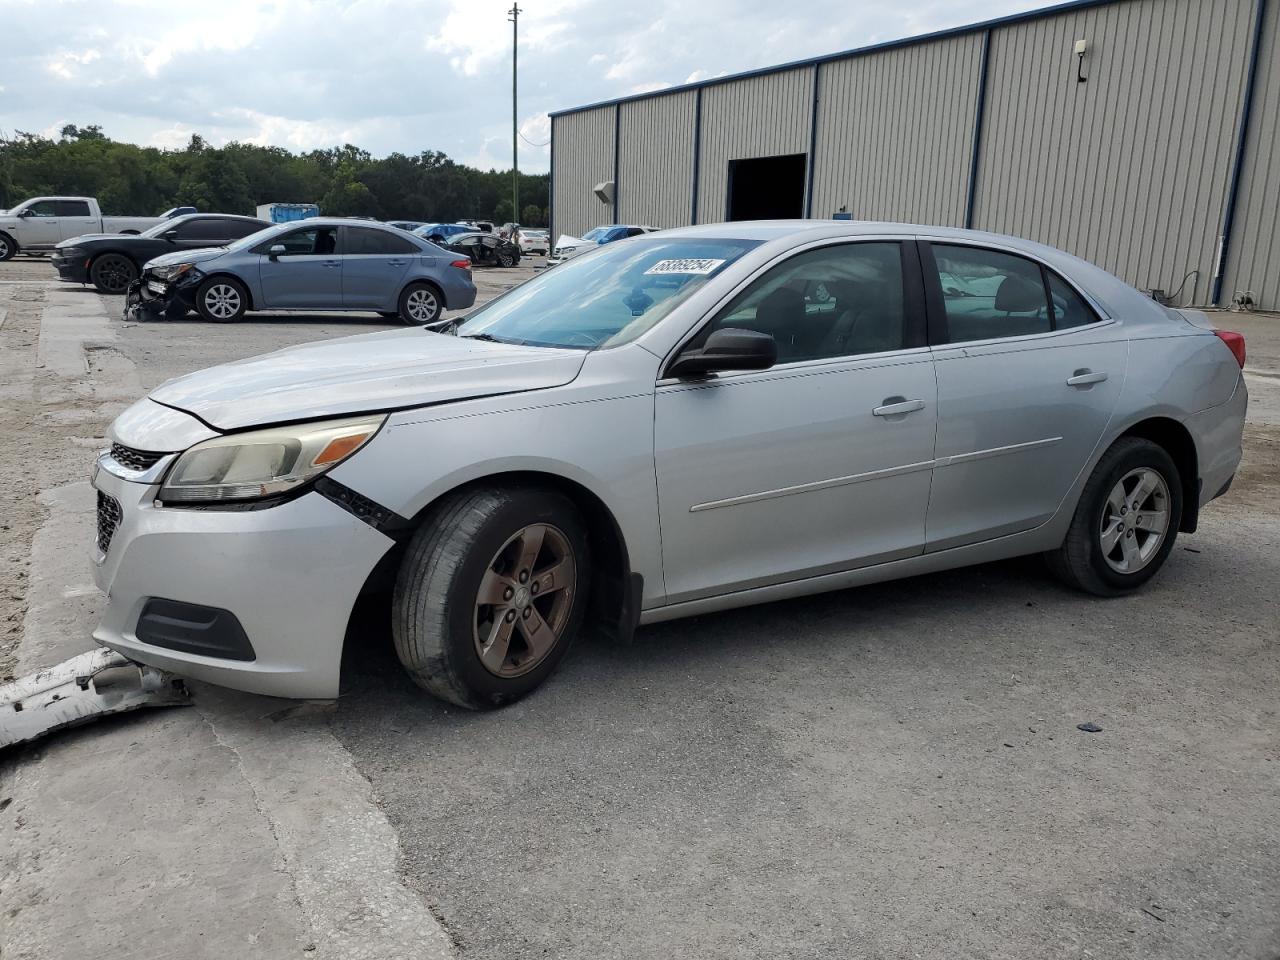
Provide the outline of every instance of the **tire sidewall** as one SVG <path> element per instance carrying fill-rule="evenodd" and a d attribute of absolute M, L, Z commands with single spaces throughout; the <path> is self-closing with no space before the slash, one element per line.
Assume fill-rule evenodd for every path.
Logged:
<path fill-rule="evenodd" d="M 411 284 L 402 291 L 398 303 L 398 315 L 402 323 L 411 326 L 422 326 L 439 321 L 444 311 L 444 299 L 440 290 L 431 284 L 423 282 L 417 282 Z M 434 314 L 431 318 L 420 321 L 409 316 L 407 305 L 409 297 L 413 292 L 424 289 L 430 291 L 436 300 L 436 309 Z"/>
<path fill-rule="evenodd" d="M 519 699 L 539 686 L 553 673 L 572 645 L 584 619 L 590 585 L 588 581 L 591 565 L 587 531 L 578 511 L 566 498 L 548 491 L 527 490 L 508 497 L 485 521 L 469 547 L 467 555 L 446 590 L 445 635 L 442 639 L 445 660 L 481 707 L 496 707 Z M 506 678 L 496 676 L 484 667 L 475 648 L 474 628 L 475 602 L 481 580 L 494 556 L 517 530 L 534 523 L 548 523 L 560 529 L 568 539 L 574 551 L 577 582 L 571 611 L 561 638 L 554 649 L 532 670 L 518 677 Z"/>
<path fill-rule="evenodd" d="M 99 292 L 110 295 L 116 295 L 126 292 L 130 283 L 137 279 L 139 272 L 136 264 L 127 257 L 119 254 L 107 253 L 94 260 L 90 267 L 90 279 L 94 286 Z M 122 290 L 108 290 L 103 288 L 97 277 L 98 271 L 105 265 L 114 261 L 122 262 L 129 273 L 129 279 Z"/>
<path fill-rule="evenodd" d="M 16 256 L 18 249 L 16 242 L 6 233 L 0 232 L 0 244 L 3 248 L 0 252 L 0 262 L 6 262 Z"/>
<path fill-rule="evenodd" d="M 222 276 L 217 276 L 204 280 L 197 289 L 196 298 L 196 309 L 201 318 L 209 322 L 218 323 L 229 323 L 237 321 L 243 318 L 247 310 L 248 298 L 247 291 L 243 284 L 233 278 Z M 223 318 L 217 317 L 208 312 L 205 306 L 205 296 L 210 287 L 223 284 L 235 287 L 240 297 L 240 307 L 238 312 L 232 316 Z"/>
<path fill-rule="evenodd" d="M 1116 592 L 1127 592 L 1141 586 L 1159 571 L 1174 546 L 1183 513 L 1183 487 L 1176 465 L 1166 451 L 1154 443 L 1143 441 L 1128 448 L 1109 460 L 1108 464 L 1091 479 L 1086 497 L 1082 504 L 1083 512 L 1079 522 L 1086 524 L 1089 546 L 1088 561 L 1091 571 L 1108 587 Z M 1169 524 L 1164 540 L 1155 556 L 1140 570 L 1131 574 L 1118 573 L 1106 562 L 1101 545 L 1100 517 L 1108 494 L 1125 475 L 1138 468 L 1153 469 L 1161 475 L 1169 491 Z"/>

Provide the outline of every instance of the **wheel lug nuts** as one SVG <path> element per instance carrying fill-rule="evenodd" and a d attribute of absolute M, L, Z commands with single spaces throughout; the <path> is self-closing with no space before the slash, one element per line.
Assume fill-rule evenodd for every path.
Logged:
<path fill-rule="evenodd" d="M 531 607 L 525 607 L 523 611 L 522 615 L 524 619 L 528 619 L 531 615 L 532 609 Z"/>
<path fill-rule="evenodd" d="M 505 587 L 503 594 L 503 600 L 510 600 L 514 594 L 514 590 L 510 587 Z"/>
<path fill-rule="evenodd" d="M 509 622 L 514 621 L 515 617 L 515 610 L 510 610 L 506 615 L 505 619 Z"/>
<path fill-rule="evenodd" d="M 531 593 L 536 595 L 539 591 L 540 587 L 539 583 L 536 581 L 530 586 Z"/>
<path fill-rule="evenodd" d="M 526 583 L 529 578 L 529 572 L 526 570 L 522 570 L 519 575 L 519 581 L 522 583 Z"/>

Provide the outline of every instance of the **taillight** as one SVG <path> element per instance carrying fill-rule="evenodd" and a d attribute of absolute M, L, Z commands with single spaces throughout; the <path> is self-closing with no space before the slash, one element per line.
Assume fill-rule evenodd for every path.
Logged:
<path fill-rule="evenodd" d="M 1214 330 L 1215 335 L 1220 338 L 1233 354 L 1242 370 L 1246 362 L 1246 345 L 1244 336 L 1240 333 L 1222 330 Z"/>
<path fill-rule="evenodd" d="M 469 271 L 471 268 L 472 264 L 470 259 L 459 259 L 461 260 L 456 260 L 450 263 L 450 266 Z"/>

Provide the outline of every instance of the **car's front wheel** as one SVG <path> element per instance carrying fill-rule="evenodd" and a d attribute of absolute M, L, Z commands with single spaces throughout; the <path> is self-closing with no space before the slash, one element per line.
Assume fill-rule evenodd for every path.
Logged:
<path fill-rule="evenodd" d="M 18 251 L 18 245 L 7 234 L 0 232 L 0 262 L 5 262 L 13 258 Z"/>
<path fill-rule="evenodd" d="M 98 291 L 107 294 L 123 294 L 138 276 L 138 268 L 131 259 L 119 254 L 104 254 L 93 261 L 90 267 L 89 278 Z"/>
<path fill-rule="evenodd" d="M 196 308 L 203 319 L 213 322 L 233 322 L 242 318 L 248 306 L 248 293 L 239 282 L 227 277 L 214 277 L 203 282 L 197 290 L 196 299 Z"/>
<path fill-rule="evenodd" d="M 1070 585 L 1100 596 L 1114 596 L 1136 589 L 1156 574 L 1172 550 L 1181 521 L 1183 507 L 1182 484 L 1178 469 L 1167 451 L 1149 440 L 1126 436 L 1115 443 L 1103 456 L 1088 479 L 1062 547 L 1047 555 L 1050 567 L 1059 578 Z"/>
<path fill-rule="evenodd" d="M 508 268 L 514 266 L 516 262 L 515 257 L 511 252 L 503 250 L 498 253 L 497 258 L 498 266 Z"/>
<path fill-rule="evenodd" d="M 471 709 L 491 709 L 516 701 L 540 685 L 553 672 L 578 634 L 585 611 L 591 565 L 586 527 L 575 505 L 561 494 L 540 488 L 475 488 L 451 496 L 438 505 L 412 539 L 399 571 L 393 599 L 393 636 L 398 657 L 416 683 L 441 699 Z"/>
<path fill-rule="evenodd" d="M 428 283 L 415 283 L 408 286 L 400 295 L 398 315 L 401 321 L 408 325 L 423 325 L 437 321 L 443 311 L 443 301 L 438 291 Z"/>

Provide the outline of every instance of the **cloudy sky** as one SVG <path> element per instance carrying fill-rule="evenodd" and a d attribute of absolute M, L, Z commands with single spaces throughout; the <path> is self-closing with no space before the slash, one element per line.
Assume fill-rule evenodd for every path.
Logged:
<path fill-rule="evenodd" d="M 165 147 L 184 145 L 195 131 L 216 145 L 233 139 L 303 149 L 352 142 L 379 155 L 435 149 L 471 165 L 510 167 L 510 29 L 504 0 L 0 0 L 0 133 L 20 130 L 55 134 L 63 124 L 100 124 L 112 138 Z M 520 55 L 521 169 L 548 169 L 549 111 L 1047 6 L 1046 0 L 808 0 L 522 0 Z"/>

